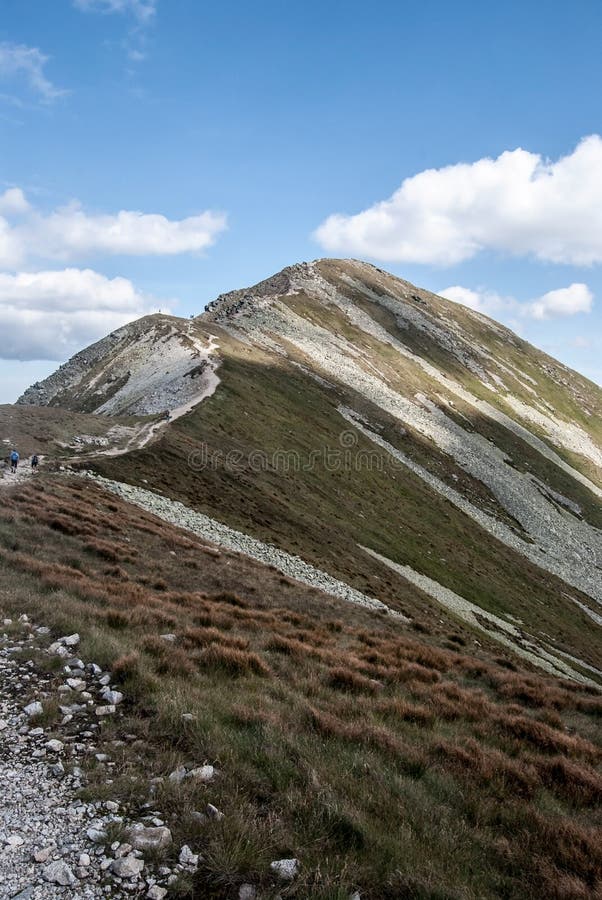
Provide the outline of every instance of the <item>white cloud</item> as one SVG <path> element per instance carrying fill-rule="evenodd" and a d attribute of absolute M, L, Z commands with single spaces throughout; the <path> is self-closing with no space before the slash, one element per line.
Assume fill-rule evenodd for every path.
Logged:
<path fill-rule="evenodd" d="M 0 42 L 0 79 L 10 82 L 24 80 L 31 91 L 46 102 L 51 102 L 68 92 L 55 86 L 47 77 L 44 70 L 49 58 L 37 48 L 8 42 Z"/>
<path fill-rule="evenodd" d="M 67 261 L 101 255 L 171 255 L 201 251 L 211 246 L 226 226 L 226 216 L 209 210 L 181 220 L 171 220 L 162 215 L 123 210 L 115 214 L 87 214 L 77 202 L 44 214 L 30 207 L 23 193 L 13 187 L 0 197 L 0 266 L 13 269 L 29 258 Z"/>
<path fill-rule="evenodd" d="M 131 281 L 123 277 L 108 278 L 90 269 L 67 269 L 59 271 L 44 271 L 33 273 L 0 274 L 0 316 L 3 322 L 0 337 L 0 359 L 29 360 L 42 359 L 63 360 L 84 346 L 99 339 L 111 331 L 157 308 L 157 300 L 136 290 Z"/>
<path fill-rule="evenodd" d="M 542 260 L 580 265 L 602 263 L 602 137 L 593 135 L 582 140 L 571 154 L 552 162 L 537 154 L 520 149 L 505 152 L 495 159 L 485 158 L 469 164 L 462 163 L 438 169 L 430 169 L 405 179 L 393 196 L 355 215 L 335 214 L 326 219 L 315 232 L 315 237 L 327 250 L 391 261 L 451 265 L 473 257 L 482 250 L 490 249 L 518 256 L 531 256 Z"/>
<path fill-rule="evenodd" d="M 98 12 L 107 14 L 116 13 L 125 13 L 130 14 L 136 18 L 141 24 L 146 24 L 154 18 L 159 0 L 74 0 L 75 7 L 85 12 Z"/>
<path fill-rule="evenodd" d="M 491 316 L 507 314 L 540 320 L 571 316 L 580 313 L 589 313 L 592 309 L 594 297 L 588 286 L 582 283 L 574 283 L 566 287 L 550 291 L 533 300 L 521 302 L 512 297 L 502 296 L 495 292 L 484 289 L 473 290 L 459 285 L 451 286 L 438 292 L 441 296 L 475 310 Z"/>
<path fill-rule="evenodd" d="M 30 208 L 29 202 L 27 200 L 23 191 L 18 188 L 10 188 L 0 195 L 0 215 L 6 215 L 10 216 L 19 215 L 28 212 Z"/>
<path fill-rule="evenodd" d="M 481 290 L 474 290 L 458 285 L 454 285 L 437 292 L 442 296 L 452 301 L 463 305 L 477 311 L 483 312 L 486 310 L 490 312 L 501 305 L 504 305 L 503 298 L 492 292 Z"/>
<path fill-rule="evenodd" d="M 579 313 L 590 313 L 593 303 L 593 295 L 587 285 L 582 283 L 573 283 L 569 287 L 550 291 L 528 305 L 528 315 L 536 319 L 545 319 L 569 316 Z"/>

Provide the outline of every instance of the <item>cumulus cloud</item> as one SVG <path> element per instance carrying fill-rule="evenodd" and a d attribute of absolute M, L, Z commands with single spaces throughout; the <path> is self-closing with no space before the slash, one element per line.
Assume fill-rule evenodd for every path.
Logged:
<path fill-rule="evenodd" d="M 602 138 L 597 134 L 583 139 L 569 155 L 552 162 L 538 154 L 519 149 L 504 152 L 495 159 L 485 158 L 469 164 L 463 163 L 427 170 L 406 179 L 391 197 L 354 215 L 336 214 L 327 218 L 315 232 L 315 237 L 328 251 L 348 253 L 388 261 L 451 265 L 467 260 L 486 249 L 558 263 L 588 265 L 602 263 Z"/>
<path fill-rule="evenodd" d="M 0 266 L 13 269 L 29 258 L 67 261 L 101 255 L 170 255 L 202 251 L 212 245 L 217 237 L 227 227 L 224 214 L 208 211 L 180 220 L 171 220 L 162 215 L 123 210 L 114 214 L 89 214 L 75 202 L 46 214 L 32 208 L 23 193 L 15 187 L 0 196 Z"/>
<path fill-rule="evenodd" d="M 151 21 L 155 17 L 158 0 L 74 0 L 75 7 L 85 12 L 116 13 L 125 13 L 130 14 L 136 18 L 140 23 L 145 24 Z"/>
<path fill-rule="evenodd" d="M 569 287 L 550 291 L 538 299 L 527 305 L 527 314 L 536 319 L 546 319 L 558 317 L 572 316 L 578 313 L 587 313 L 591 311 L 593 303 L 593 295 L 587 285 L 582 283 L 573 283 Z"/>
<path fill-rule="evenodd" d="M 0 358 L 19 360 L 63 360 L 84 346 L 97 340 L 116 328 L 157 309 L 157 300 L 138 291 L 128 279 L 122 277 L 108 278 L 94 270 L 73 268 L 32 273 L 0 274 L 0 316 L 3 322 L 0 337 Z"/>
<path fill-rule="evenodd" d="M 23 214 L 29 211 L 30 206 L 22 190 L 18 188 L 10 188 L 0 195 L 0 215 L 6 215 L 11 216 Z"/>
<path fill-rule="evenodd" d="M 589 313 L 592 309 L 594 297 L 588 286 L 583 283 L 574 283 L 566 287 L 550 291 L 533 300 L 521 302 L 512 297 L 506 296 L 484 289 L 475 290 L 458 285 L 448 287 L 439 292 L 441 296 L 488 315 L 495 316 L 505 313 L 540 320 L 571 316 L 580 313 Z"/>
<path fill-rule="evenodd" d="M 23 81 L 34 94 L 45 102 L 49 103 L 66 94 L 66 91 L 55 86 L 46 75 L 44 70 L 49 58 L 37 48 L 9 42 L 0 42 L 0 79 L 11 83 Z"/>

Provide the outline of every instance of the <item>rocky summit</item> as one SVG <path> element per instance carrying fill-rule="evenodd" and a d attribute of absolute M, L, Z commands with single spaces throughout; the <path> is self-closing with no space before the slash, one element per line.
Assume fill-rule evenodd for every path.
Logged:
<path fill-rule="evenodd" d="M 41 456 L 40 471 L 2 472 L 0 603 L 8 624 L 0 649 L 2 781 L 23 786 L 25 820 L 17 812 L 21 788 L 11 787 L 0 813 L 0 867 L 12 896 L 148 896 L 406 898 L 546 897 L 579 900 L 602 892 L 598 805 L 602 799 L 598 721 L 602 700 L 602 390 L 491 319 L 359 261 L 325 259 L 291 266 L 254 286 L 222 294 L 197 317 L 147 316 L 82 351 L 0 413 L 1 437 Z"/>

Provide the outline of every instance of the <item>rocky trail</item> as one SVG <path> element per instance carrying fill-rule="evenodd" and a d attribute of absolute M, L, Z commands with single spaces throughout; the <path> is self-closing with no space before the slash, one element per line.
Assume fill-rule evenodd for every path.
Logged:
<path fill-rule="evenodd" d="M 142 897 L 161 900 L 183 872 L 195 872 L 199 858 L 188 847 L 174 848 L 170 831 L 151 804 L 142 802 L 136 816 L 126 813 L 117 801 L 85 801 L 79 798 L 87 782 L 87 763 L 100 767 L 106 784 L 110 786 L 118 772 L 118 764 L 111 759 L 111 751 L 137 738 L 125 733 L 120 741 L 103 741 L 103 721 L 119 716 L 123 694 L 110 685 L 110 675 L 92 663 L 86 664 L 76 656 L 79 635 L 69 635 L 51 643 L 47 628 L 33 626 L 24 614 L 16 624 L 5 618 L 0 635 L 0 899 L 47 900 L 58 898 Z M 168 853 L 171 861 L 151 864 L 144 859 L 147 851 Z M 50 713 L 58 709 L 60 724 L 49 727 Z"/>
<path fill-rule="evenodd" d="M 18 467 L 16 473 L 12 473 L 8 465 L 1 469 L 0 470 L 0 488 L 18 484 L 28 480 L 34 475 L 34 471 L 29 463 L 25 464 L 21 463 Z"/>

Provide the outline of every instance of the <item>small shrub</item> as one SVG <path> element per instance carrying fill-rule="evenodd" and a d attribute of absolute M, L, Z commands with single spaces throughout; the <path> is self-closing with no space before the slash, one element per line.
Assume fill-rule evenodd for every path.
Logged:
<path fill-rule="evenodd" d="M 122 655 L 115 660 L 111 668 L 114 679 L 120 683 L 138 675 L 140 663 L 139 653 L 133 652 L 131 653 Z"/>
<path fill-rule="evenodd" d="M 214 627 L 197 628 L 189 628 L 183 633 L 182 638 L 185 645 L 191 647 L 201 647 L 213 644 L 244 650 L 249 649 L 249 641 L 244 638 L 226 634 Z"/>
<path fill-rule="evenodd" d="M 373 694 L 377 692 L 381 686 L 377 681 L 368 678 L 350 669 L 341 666 L 331 669 L 326 677 L 326 681 L 329 686 L 338 690 L 348 691 L 354 693 L 366 693 Z"/>
<path fill-rule="evenodd" d="M 113 608 L 106 611 L 104 615 L 105 620 L 110 627 L 116 629 L 121 629 L 126 628 L 129 623 L 130 619 L 126 614 L 119 610 Z"/>
<path fill-rule="evenodd" d="M 602 803 L 602 777 L 593 769 L 559 756 L 551 759 L 533 761 L 545 785 L 565 799 L 577 806 L 595 806 L 600 807 Z"/>
<path fill-rule="evenodd" d="M 220 603 L 224 603 L 233 606 L 248 608 L 249 604 L 235 593 L 231 592 L 221 592 L 221 593 L 214 595 L 209 598 L 211 602 Z"/>
<path fill-rule="evenodd" d="M 221 670 L 232 676 L 239 676 L 253 674 L 264 676 L 270 675 L 271 670 L 258 654 L 243 650 L 212 643 L 207 649 L 202 652 L 198 658 L 198 662 L 203 668 Z"/>

